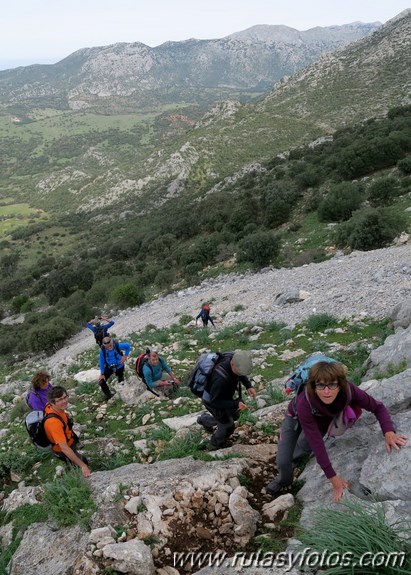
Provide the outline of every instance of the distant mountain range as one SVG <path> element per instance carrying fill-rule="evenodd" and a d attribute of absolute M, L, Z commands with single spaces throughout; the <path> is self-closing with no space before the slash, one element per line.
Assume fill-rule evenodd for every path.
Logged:
<path fill-rule="evenodd" d="M 248 97 L 267 93 L 277 81 L 286 76 L 290 76 L 315 61 L 326 52 L 330 52 L 369 35 L 380 26 L 380 22 L 364 24 L 357 22 L 341 26 L 318 27 L 302 32 L 286 26 L 255 26 L 217 40 L 189 40 L 181 42 L 168 42 L 153 48 L 140 43 L 120 43 L 108 46 L 81 49 L 54 65 L 34 65 L 0 72 L 0 105 L 9 111 L 30 112 L 30 107 L 102 111 L 108 113 L 156 108 L 161 105 L 178 101 L 201 103 L 228 97 L 234 95 Z"/>
<path fill-rule="evenodd" d="M 283 76 L 284 69 L 301 67 L 310 50 L 325 46 L 334 28 L 314 29 L 303 33 L 284 27 L 258 26 L 221 40 L 167 43 L 154 49 L 138 44 L 126 44 L 81 50 L 55 65 L 21 68 L 0 73 L 0 155 L 2 163 L 0 182 L 4 195 L 46 210 L 60 213 L 87 212 L 100 219 L 122 217 L 145 213 L 186 192 L 188 202 L 208 193 L 227 178 L 231 181 L 251 163 L 267 161 L 277 154 L 332 133 L 339 128 L 387 113 L 390 108 L 411 103 L 411 10 L 407 10 L 382 26 L 355 24 L 335 28 L 343 36 L 333 42 L 341 42 L 367 32 L 365 37 L 335 51 L 318 54 L 315 62 L 290 76 Z M 237 96 L 269 82 L 281 78 L 257 103 L 242 103 Z M 270 53 L 281 57 L 281 71 L 274 72 L 274 59 L 261 56 Z M 229 86 L 227 99 L 212 103 L 223 86 Z M 197 104 L 209 94 L 211 102 L 207 109 Z"/>

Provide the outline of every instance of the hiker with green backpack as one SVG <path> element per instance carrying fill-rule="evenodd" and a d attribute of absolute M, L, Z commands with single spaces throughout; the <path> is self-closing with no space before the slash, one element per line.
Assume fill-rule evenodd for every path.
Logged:
<path fill-rule="evenodd" d="M 334 469 L 328 455 L 324 441 L 324 437 L 342 435 L 360 416 L 363 409 L 373 413 L 379 422 L 384 437 L 387 451 L 398 450 L 406 444 L 407 440 L 406 436 L 396 433 L 394 425 L 387 409 L 382 402 L 378 401 L 352 383 L 347 380 L 347 367 L 329 358 L 315 362 L 315 356 L 309 359 L 312 363 L 306 380 L 303 374 L 297 388 L 297 395 L 289 404 L 281 430 L 276 462 L 279 473 L 278 477 L 267 485 L 266 492 L 272 496 L 278 495 L 293 483 L 293 465 L 297 465 L 301 458 L 313 452 L 319 465 L 332 486 L 332 496 L 334 501 L 339 501 L 345 489 L 349 489 L 349 484 Z M 297 372 L 295 372 L 286 385 L 292 389 Z M 303 363 L 299 373 L 303 373 Z"/>

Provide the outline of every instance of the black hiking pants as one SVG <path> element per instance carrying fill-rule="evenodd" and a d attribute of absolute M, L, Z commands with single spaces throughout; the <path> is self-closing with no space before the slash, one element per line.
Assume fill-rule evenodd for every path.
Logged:
<path fill-rule="evenodd" d="M 278 446 L 276 462 L 279 474 L 276 480 L 279 484 L 286 486 L 290 485 L 293 481 L 293 463 L 297 463 L 302 457 L 311 453 L 311 449 L 305 437 L 298 419 L 287 414 L 283 422 L 281 429 L 280 438 Z"/>
<path fill-rule="evenodd" d="M 124 381 L 124 365 L 119 368 L 112 366 L 106 366 L 104 373 L 105 380 L 101 379 L 100 378 L 99 383 L 100 387 L 104 394 L 106 398 L 110 398 L 112 395 L 107 383 L 110 377 L 115 373 L 117 377 L 119 383 Z"/>
<path fill-rule="evenodd" d="M 77 451 L 77 447 L 79 442 L 79 438 L 78 440 L 77 436 L 73 443 L 69 446 L 76 455 L 87 465 L 88 465 L 88 461 L 86 457 L 82 454 Z M 67 464 L 72 466 L 76 466 L 64 453 L 60 452 L 55 452 L 53 449 L 53 455 L 59 459 Z"/>
<path fill-rule="evenodd" d="M 212 444 L 217 447 L 223 447 L 227 440 L 233 433 L 235 429 L 235 422 L 239 417 L 239 412 L 235 411 L 219 409 L 213 407 L 203 399 L 203 403 L 209 413 L 204 413 L 199 416 L 198 423 L 209 429 L 216 428 L 210 440 Z"/>

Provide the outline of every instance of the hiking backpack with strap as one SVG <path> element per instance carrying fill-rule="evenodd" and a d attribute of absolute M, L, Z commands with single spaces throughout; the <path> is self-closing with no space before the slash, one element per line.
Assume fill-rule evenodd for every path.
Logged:
<path fill-rule="evenodd" d="M 299 394 L 304 391 L 305 397 L 310 407 L 311 412 L 314 416 L 321 417 L 322 415 L 312 404 L 306 387 L 311 367 L 320 362 L 334 363 L 338 361 L 330 357 L 319 353 L 315 353 L 298 366 L 296 370 L 292 373 L 284 384 L 286 393 L 296 392 L 293 402 L 295 413 L 296 411 L 296 401 Z M 361 415 L 362 411 L 358 406 L 351 407 L 350 404 L 352 397 L 350 386 L 348 383 L 346 403 L 342 411 L 334 417 L 330 424 L 326 436 L 333 437 L 341 435 L 348 429 L 352 427 Z"/>
<path fill-rule="evenodd" d="M 188 386 L 193 394 L 201 398 L 205 390 L 210 377 L 214 370 L 218 368 L 218 363 L 222 360 L 223 356 L 220 352 L 211 352 L 209 353 L 205 353 L 200 355 L 188 379 Z M 218 372 L 226 379 L 228 378 L 228 374 L 221 368 Z"/>
<path fill-rule="evenodd" d="M 106 333 L 105 334 L 104 325 L 100 324 L 100 325 L 94 327 L 94 335 L 96 343 L 97 343 L 101 348 L 104 337 L 108 336 L 110 334 Z"/>
<path fill-rule="evenodd" d="M 123 352 L 121 350 L 119 346 L 119 342 L 117 340 L 113 340 L 113 348 L 118 356 L 123 356 Z M 103 346 L 102 344 L 101 349 L 103 353 L 105 363 L 108 367 L 112 367 L 107 363 L 106 357 L 107 355 L 106 353 L 106 349 L 104 345 Z"/>
<path fill-rule="evenodd" d="M 67 426 L 63 418 L 55 413 L 50 413 L 45 416 L 43 411 L 32 411 L 26 416 L 25 423 L 26 429 L 33 443 L 36 447 L 47 451 L 51 450 L 53 444 L 48 438 L 45 431 L 44 425 L 48 418 L 57 418 L 62 422 L 65 434 Z M 71 418 L 68 419 L 68 427 L 71 431 L 73 424 Z"/>
<path fill-rule="evenodd" d="M 148 347 L 145 352 L 138 355 L 135 365 L 135 369 L 136 373 L 145 385 L 148 390 L 159 398 L 159 394 L 154 391 L 154 389 L 149 386 L 145 378 L 143 369 L 146 364 L 149 367 L 153 375 L 153 369 L 149 361 L 150 354 L 150 350 Z"/>
<path fill-rule="evenodd" d="M 325 362 L 329 363 L 336 362 L 336 360 L 323 354 L 317 353 L 311 356 L 298 366 L 294 372 L 289 376 L 284 384 L 285 390 L 287 394 L 294 392 L 298 395 L 302 391 L 303 387 L 308 381 L 309 373 L 312 366 L 319 362 Z"/>

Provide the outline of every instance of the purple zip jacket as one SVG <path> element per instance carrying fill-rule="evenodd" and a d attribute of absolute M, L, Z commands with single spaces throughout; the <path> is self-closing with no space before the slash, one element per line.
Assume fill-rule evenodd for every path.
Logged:
<path fill-rule="evenodd" d="M 52 383 L 49 383 L 48 387 L 45 389 L 34 390 L 33 388 L 30 389 L 27 396 L 27 402 L 29 406 L 32 410 L 40 411 L 44 410 L 45 406 L 48 402 L 47 397 L 48 392 L 52 389 Z"/>
<path fill-rule="evenodd" d="M 296 409 L 294 400 L 289 403 L 288 412 L 293 417 L 297 416 L 311 449 L 316 457 L 317 462 L 320 466 L 328 479 L 336 475 L 329 458 L 324 442 L 323 437 L 327 431 L 330 424 L 333 420 L 345 407 L 347 403 L 347 397 L 341 390 L 332 404 L 326 405 L 319 399 L 317 395 L 309 396 L 311 407 L 304 392 L 297 396 Z M 350 403 L 351 408 L 359 407 L 374 414 L 379 422 L 383 434 L 390 431 L 395 431 L 394 425 L 387 409 L 383 403 L 375 399 L 352 383 L 348 382 L 350 386 L 352 397 Z M 312 414 L 312 408 L 319 413 Z"/>

